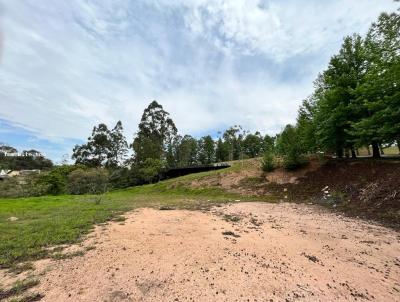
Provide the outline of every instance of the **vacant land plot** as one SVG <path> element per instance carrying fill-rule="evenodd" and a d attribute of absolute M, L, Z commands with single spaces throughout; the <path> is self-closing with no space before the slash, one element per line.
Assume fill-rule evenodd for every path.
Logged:
<path fill-rule="evenodd" d="M 70 247 L 69 251 L 85 250 L 83 256 L 59 260 L 43 260 L 36 263 L 34 274 L 41 282 L 33 291 L 44 295 L 43 301 L 334 301 L 365 301 L 369 300 L 384 301 L 395 301 L 400 299 L 400 234 L 395 231 L 358 220 L 346 218 L 327 212 L 316 206 L 287 204 L 249 203 L 238 203 L 214 207 L 209 210 L 198 211 L 174 210 L 164 207 L 160 210 L 145 208 L 127 214 L 125 222 L 113 222 L 106 226 L 98 226 L 81 245 Z"/>

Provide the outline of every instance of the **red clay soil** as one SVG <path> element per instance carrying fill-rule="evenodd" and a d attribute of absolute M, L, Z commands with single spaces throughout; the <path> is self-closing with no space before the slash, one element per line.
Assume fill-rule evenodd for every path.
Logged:
<path fill-rule="evenodd" d="M 398 161 L 344 160 L 331 160 L 316 170 L 309 172 L 302 177 L 298 179 L 296 183 L 283 185 L 269 184 L 268 189 L 277 193 L 283 198 L 294 201 L 304 201 L 309 200 L 336 208 L 352 215 L 378 220 L 389 224 L 396 228 L 400 227 L 400 164 Z"/>

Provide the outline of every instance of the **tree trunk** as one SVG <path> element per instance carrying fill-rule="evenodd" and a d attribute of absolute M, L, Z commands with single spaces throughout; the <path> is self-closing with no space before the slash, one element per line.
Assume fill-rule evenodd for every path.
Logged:
<path fill-rule="evenodd" d="M 368 155 L 369 157 L 371 155 L 370 146 L 368 146 L 370 145 L 366 146 Z"/>
<path fill-rule="evenodd" d="M 359 150 L 360 149 L 356 148 L 356 156 L 359 156 Z"/>
<path fill-rule="evenodd" d="M 373 152 L 372 155 L 373 158 L 378 158 L 382 157 L 380 155 L 379 144 L 377 142 L 373 142 L 372 145 Z"/>
<path fill-rule="evenodd" d="M 351 156 L 353 159 L 357 158 L 356 150 L 352 147 L 351 150 Z"/>
<path fill-rule="evenodd" d="M 337 158 L 343 158 L 343 149 L 339 148 L 338 150 L 337 148 L 336 154 Z"/>

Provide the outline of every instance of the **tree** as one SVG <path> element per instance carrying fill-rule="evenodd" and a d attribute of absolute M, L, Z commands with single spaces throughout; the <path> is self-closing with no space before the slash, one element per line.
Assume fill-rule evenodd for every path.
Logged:
<path fill-rule="evenodd" d="M 366 79 L 363 84 L 359 86 L 357 90 L 358 96 L 358 104 L 364 113 L 363 117 L 352 125 L 351 134 L 357 137 L 358 143 L 371 143 L 373 148 L 373 157 L 380 157 L 379 150 L 379 144 L 383 142 L 391 143 L 400 138 L 400 15 L 397 13 L 388 14 L 382 13 L 377 22 L 372 25 L 367 35 L 365 43 L 365 51 L 368 62 L 366 75 Z"/>
<path fill-rule="evenodd" d="M 228 159 L 228 160 L 232 161 L 233 160 L 237 160 L 241 157 L 242 149 L 242 144 L 244 133 L 242 132 L 242 128 L 240 125 L 236 125 L 232 127 L 231 127 L 224 132 L 223 135 L 224 140 L 227 145 L 229 154 Z"/>
<path fill-rule="evenodd" d="M 114 128 L 111 130 L 110 137 L 111 144 L 110 145 L 110 149 L 107 156 L 107 161 L 108 161 L 106 166 L 111 167 L 117 167 L 121 165 L 125 162 L 128 150 L 128 145 L 126 140 L 123 134 L 123 129 L 121 121 L 118 121 Z"/>
<path fill-rule="evenodd" d="M 212 137 L 208 135 L 201 138 L 198 142 L 198 160 L 200 164 L 210 164 L 214 162 L 215 162 L 215 143 L 212 138 Z"/>
<path fill-rule="evenodd" d="M 196 139 L 189 135 L 185 135 L 180 141 L 177 152 L 177 158 L 178 166 L 183 167 L 196 165 L 197 161 L 198 144 Z"/>
<path fill-rule="evenodd" d="M 138 171 L 140 178 L 142 178 L 145 183 L 153 183 L 154 181 L 158 181 L 159 179 L 160 174 L 164 168 L 163 162 L 161 160 L 152 158 L 147 158 L 140 166 Z"/>
<path fill-rule="evenodd" d="M 344 148 L 354 149 L 354 145 L 355 137 L 350 131 L 352 123 L 358 120 L 362 114 L 356 99 L 355 89 L 365 81 L 365 52 L 362 38 L 358 35 L 353 35 L 345 38 L 340 52 L 331 59 L 327 70 L 315 81 L 316 91 L 313 96 L 317 98 L 317 108 L 311 113 L 315 114 L 316 132 L 320 145 L 327 151 L 336 152 L 338 157 L 342 157 Z"/>
<path fill-rule="evenodd" d="M 221 138 L 219 138 L 216 145 L 216 162 L 221 162 L 229 160 L 229 146 L 226 144 L 228 143 L 223 142 Z"/>
<path fill-rule="evenodd" d="M 139 165 L 149 158 L 160 160 L 166 160 L 167 146 L 172 143 L 173 138 L 177 133 L 177 128 L 169 115 L 157 101 L 153 101 L 144 111 L 140 122 L 138 132 L 131 146 L 134 151 L 134 162 Z"/>
<path fill-rule="evenodd" d="M 287 125 L 279 136 L 277 140 L 277 152 L 283 156 L 283 164 L 285 169 L 289 170 L 293 170 L 303 166 L 306 162 L 304 155 L 304 148 L 301 144 L 300 135 L 299 137 L 298 131 L 295 127 L 291 125 Z"/>
<path fill-rule="evenodd" d="M 109 130 L 105 124 L 100 124 L 92 129 L 92 134 L 88 139 L 88 143 L 81 145 L 76 145 L 73 150 L 72 158 L 76 160 L 76 164 L 82 164 L 91 167 L 100 167 L 102 166 L 111 168 L 115 168 L 122 163 L 127 151 L 127 144 L 125 138 L 122 133 L 122 123 L 119 121 L 113 129 Z"/>
<path fill-rule="evenodd" d="M 275 138 L 270 136 L 268 134 L 264 136 L 263 141 L 263 149 L 264 153 L 268 151 L 270 151 L 274 152 L 275 146 Z"/>
<path fill-rule="evenodd" d="M 315 121 L 315 111 L 316 109 L 315 98 L 311 97 L 302 102 L 302 104 L 299 109 L 298 114 L 297 121 L 296 125 L 298 130 L 298 134 L 300 138 L 301 143 L 304 148 L 306 152 L 315 153 L 318 149 L 318 144 L 316 136 L 317 129 Z"/>
<path fill-rule="evenodd" d="M 257 132 L 254 134 L 248 134 L 243 141 L 243 150 L 246 155 L 251 158 L 254 158 L 258 156 L 262 153 L 263 149 L 263 138 L 260 133 L 261 132 Z"/>

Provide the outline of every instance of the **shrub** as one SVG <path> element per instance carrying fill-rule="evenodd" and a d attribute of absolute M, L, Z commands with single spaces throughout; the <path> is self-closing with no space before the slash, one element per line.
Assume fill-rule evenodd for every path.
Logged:
<path fill-rule="evenodd" d="M 73 171 L 77 169 L 82 168 L 82 166 L 76 165 L 60 165 L 62 166 L 57 166 L 53 168 L 50 172 L 47 172 L 40 174 L 40 181 L 43 185 L 47 186 L 47 190 L 46 194 L 56 195 L 63 194 L 67 193 L 67 179 L 69 174 Z"/>
<path fill-rule="evenodd" d="M 290 170 L 295 170 L 307 164 L 307 161 L 303 155 L 294 148 L 291 150 L 286 154 L 283 157 L 283 167 L 287 170 L 292 171 Z"/>
<path fill-rule="evenodd" d="M 290 125 L 287 125 L 284 130 L 279 136 L 277 140 L 277 149 L 279 154 L 283 156 L 283 167 L 287 170 L 294 170 L 300 167 L 306 165 L 307 161 L 304 156 L 304 148 L 302 145 L 300 137 L 298 131 L 298 129 Z"/>
<path fill-rule="evenodd" d="M 155 181 L 159 180 L 160 176 L 160 174 L 163 170 L 164 166 L 161 160 L 149 158 L 147 158 L 138 170 L 138 173 L 141 179 L 142 179 L 147 183 L 152 183 Z"/>
<path fill-rule="evenodd" d="M 68 175 L 67 186 L 68 192 L 71 194 L 100 194 L 106 192 L 108 187 L 108 171 L 104 169 L 100 168 L 87 169 L 89 170 L 78 169 L 73 171 Z"/>
<path fill-rule="evenodd" d="M 265 152 L 262 161 L 262 170 L 265 172 L 270 172 L 274 170 L 275 168 L 275 159 L 273 154 L 274 153 L 266 151 L 268 152 Z"/>
<path fill-rule="evenodd" d="M 6 198 L 28 197 L 33 196 L 40 196 L 46 194 L 47 190 L 48 190 L 48 186 L 40 181 L 40 175 L 26 175 L 28 176 L 23 176 L 14 177 L 0 181 L 0 197 Z"/>

